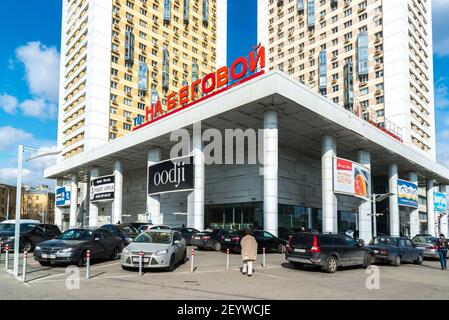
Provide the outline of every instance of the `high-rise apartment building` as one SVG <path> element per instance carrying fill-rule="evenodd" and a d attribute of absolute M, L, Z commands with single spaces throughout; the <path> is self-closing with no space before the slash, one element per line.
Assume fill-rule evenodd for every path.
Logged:
<path fill-rule="evenodd" d="M 432 32 L 431 0 L 258 0 L 258 40 L 267 47 L 269 69 L 280 69 L 343 107 L 356 113 L 383 129 L 401 138 L 406 144 L 410 144 L 431 158 L 436 156 L 433 83 Z"/>
<path fill-rule="evenodd" d="M 177 91 L 184 83 L 193 81 L 221 66 L 226 64 L 226 22 L 227 0 L 63 0 L 63 9 L 58 144 L 61 154 L 58 161 L 70 158 L 85 151 L 89 151 L 109 141 L 126 135 L 141 118 L 145 116 L 145 106 L 172 91 Z"/>

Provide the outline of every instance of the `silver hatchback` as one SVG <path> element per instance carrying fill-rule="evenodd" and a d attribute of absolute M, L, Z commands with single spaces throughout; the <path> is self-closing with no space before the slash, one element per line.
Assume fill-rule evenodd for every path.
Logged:
<path fill-rule="evenodd" d="M 177 264 L 186 262 L 187 258 L 186 243 L 179 232 L 171 230 L 150 230 L 142 233 L 136 237 L 132 243 L 123 249 L 121 257 L 121 265 L 124 270 L 139 269 L 140 255 L 142 253 L 142 264 L 143 268 L 163 268 L 169 271 L 173 271 Z"/>

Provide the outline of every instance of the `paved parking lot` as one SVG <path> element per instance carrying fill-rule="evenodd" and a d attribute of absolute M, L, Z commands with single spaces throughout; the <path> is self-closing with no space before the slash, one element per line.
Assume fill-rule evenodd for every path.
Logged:
<path fill-rule="evenodd" d="M 91 279 L 85 279 L 85 268 L 78 269 L 80 274 L 79 289 L 68 290 L 66 283 L 73 284 L 64 267 L 43 268 L 31 258 L 29 262 L 28 284 L 20 283 L 4 270 L 3 254 L 0 269 L 0 299 L 183 299 L 191 300 L 204 299 L 297 299 L 301 300 L 334 299 L 449 299 L 449 271 L 440 271 L 439 262 L 426 260 L 422 266 L 405 264 L 398 268 L 389 266 L 378 266 L 380 289 L 367 289 L 366 283 L 376 283 L 371 281 L 373 274 L 364 269 L 346 268 L 334 274 L 327 274 L 311 268 L 296 271 L 286 262 L 282 254 L 267 254 L 267 267 L 263 269 L 261 254 L 256 264 L 256 271 L 252 279 L 239 273 L 240 255 L 230 255 L 230 270 L 226 270 L 226 254 L 222 253 L 199 251 L 196 256 L 197 268 L 194 273 L 190 273 L 190 261 L 180 266 L 172 273 L 157 271 L 146 271 L 142 277 L 136 272 L 122 271 L 119 261 L 110 261 L 95 263 L 91 269 Z"/>

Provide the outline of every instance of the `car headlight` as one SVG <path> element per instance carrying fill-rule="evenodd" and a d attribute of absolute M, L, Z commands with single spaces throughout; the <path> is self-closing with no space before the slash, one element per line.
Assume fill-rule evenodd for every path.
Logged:
<path fill-rule="evenodd" d="M 69 253 L 73 251 L 73 248 L 66 248 L 59 251 L 61 253 Z"/>
<path fill-rule="evenodd" d="M 123 255 L 130 255 L 130 250 L 125 248 L 124 248 L 122 252 Z"/>
<path fill-rule="evenodd" d="M 41 251 L 41 247 L 37 246 L 36 246 L 34 250 L 37 251 Z"/>
<path fill-rule="evenodd" d="M 167 248 L 166 250 L 157 251 L 155 255 L 158 256 L 166 255 L 168 252 Z"/>

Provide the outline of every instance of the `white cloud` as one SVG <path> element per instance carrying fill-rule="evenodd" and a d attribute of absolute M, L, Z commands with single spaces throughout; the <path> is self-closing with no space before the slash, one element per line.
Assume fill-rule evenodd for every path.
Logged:
<path fill-rule="evenodd" d="M 45 100 L 37 98 L 39 99 L 27 100 L 23 101 L 19 106 L 22 112 L 26 116 L 33 117 L 43 119 L 49 118 L 50 119 L 54 119 L 57 114 L 57 110 L 56 105 L 52 103 L 47 103 Z"/>
<path fill-rule="evenodd" d="M 449 34 L 446 32 L 449 28 L 449 19 L 447 18 L 449 14 L 449 0 L 433 0 L 432 4 L 433 24 L 434 51 L 436 55 L 444 56 L 449 55 Z"/>
<path fill-rule="evenodd" d="M 18 146 L 16 145 L 29 141 L 34 138 L 32 134 L 19 129 L 8 126 L 4 127 L 0 127 L 0 151 L 5 151 Z"/>
<path fill-rule="evenodd" d="M 18 101 L 15 97 L 5 94 L 1 95 L 0 96 L 0 109 L 3 109 L 6 113 L 11 114 L 15 114 L 18 105 Z"/>
<path fill-rule="evenodd" d="M 58 101 L 59 81 L 59 54 L 56 48 L 49 48 L 39 42 L 30 42 L 24 46 L 17 48 L 16 53 L 17 58 L 24 64 L 26 72 L 26 79 L 31 93 L 39 97 L 52 102 Z"/>
<path fill-rule="evenodd" d="M 447 78 L 440 78 L 435 84 L 435 107 L 441 109 L 449 107 L 449 88 L 447 84 Z"/>

